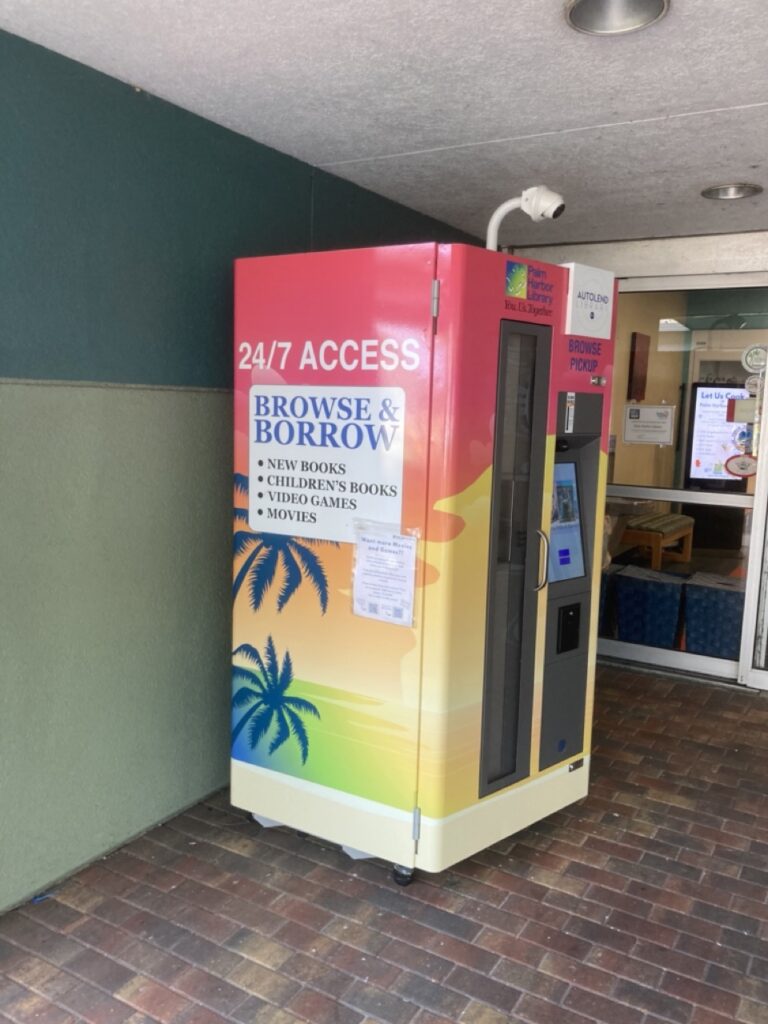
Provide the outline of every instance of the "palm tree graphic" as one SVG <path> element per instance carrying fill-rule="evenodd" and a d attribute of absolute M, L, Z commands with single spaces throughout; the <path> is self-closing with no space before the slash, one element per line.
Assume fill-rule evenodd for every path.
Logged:
<path fill-rule="evenodd" d="M 278 612 L 282 610 L 306 577 L 317 592 L 323 614 L 327 611 L 328 597 L 328 580 L 321 561 L 308 545 L 291 536 L 253 531 L 247 526 L 248 510 L 236 504 L 234 510 L 235 523 L 245 523 L 247 527 L 235 531 L 233 542 L 235 558 L 247 553 L 236 575 L 233 585 L 233 598 L 236 598 L 244 582 L 248 581 L 250 606 L 254 612 L 258 610 L 277 573 L 278 568 L 282 563 L 283 577 L 277 603 Z M 243 474 L 235 473 L 235 488 L 238 493 L 248 496 L 249 478 Z M 308 544 L 319 543 L 309 539 Z"/>
<path fill-rule="evenodd" d="M 293 670 L 289 652 L 286 651 L 281 667 L 271 635 L 267 640 L 264 659 L 257 649 L 247 644 L 240 645 L 233 653 L 255 664 L 256 671 L 236 664 L 233 669 L 233 684 L 236 688 L 232 701 L 233 709 L 248 708 L 232 731 L 232 748 L 245 726 L 249 724 L 248 739 L 251 748 L 255 749 L 274 726 L 274 733 L 267 752 L 271 755 L 293 735 L 298 743 L 301 751 L 302 764 L 306 763 L 309 752 L 309 739 L 301 714 L 310 715 L 320 718 L 319 710 L 310 701 L 287 694 L 293 680 Z"/>

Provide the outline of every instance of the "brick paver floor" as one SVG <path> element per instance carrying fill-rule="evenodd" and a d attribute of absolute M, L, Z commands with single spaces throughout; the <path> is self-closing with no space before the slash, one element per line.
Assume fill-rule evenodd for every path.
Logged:
<path fill-rule="evenodd" d="M 162 1021 L 166 1024 L 289 1024 L 308 1020 L 314 1024 L 500 1024 L 511 1020 L 543 1024 L 719 1024 L 768 1022 L 768 695 L 602 667 L 599 672 L 596 741 L 590 797 L 438 876 L 421 875 L 407 890 L 395 887 L 383 862 L 351 862 L 333 847 L 283 830 L 264 831 L 228 806 L 225 793 L 192 809 L 75 875 L 44 901 L 28 904 L 0 918 L 0 1017 L 22 1024 L 46 1024 Z"/>

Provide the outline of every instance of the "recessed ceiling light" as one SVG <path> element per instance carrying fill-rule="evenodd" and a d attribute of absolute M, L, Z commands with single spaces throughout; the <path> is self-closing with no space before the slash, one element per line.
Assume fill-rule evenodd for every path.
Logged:
<path fill-rule="evenodd" d="M 763 190 L 761 186 L 755 184 L 745 183 L 735 183 L 737 184 L 720 185 L 707 188 L 700 193 L 706 199 L 729 200 L 746 198 L 760 194 Z"/>
<path fill-rule="evenodd" d="M 628 33 L 648 27 L 663 17 L 669 9 L 670 0 L 569 0 L 566 10 L 566 18 L 573 28 L 584 33 L 598 35 L 611 35 Z"/>

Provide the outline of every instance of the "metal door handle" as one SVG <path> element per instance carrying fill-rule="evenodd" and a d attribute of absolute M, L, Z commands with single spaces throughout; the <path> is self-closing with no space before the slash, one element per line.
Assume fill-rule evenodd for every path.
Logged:
<path fill-rule="evenodd" d="M 540 591 L 548 584 L 548 572 L 549 554 L 550 546 L 548 537 L 541 529 L 537 529 L 537 533 L 540 539 L 544 544 L 543 574 L 540 568 L 539 581 L 535 588 L 535 591 Z"/>

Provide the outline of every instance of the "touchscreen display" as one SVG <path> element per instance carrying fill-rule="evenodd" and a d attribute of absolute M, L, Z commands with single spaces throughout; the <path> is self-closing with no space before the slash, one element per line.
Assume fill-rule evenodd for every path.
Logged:
<path fill-rule="evenodd" d="M 572 462 L 557 462 L 554 467 L 554 481 L 549 563 L 549 583 L 557 582 L 585 576 L 584 559 L 577 481 L 576 464 Z"/>

